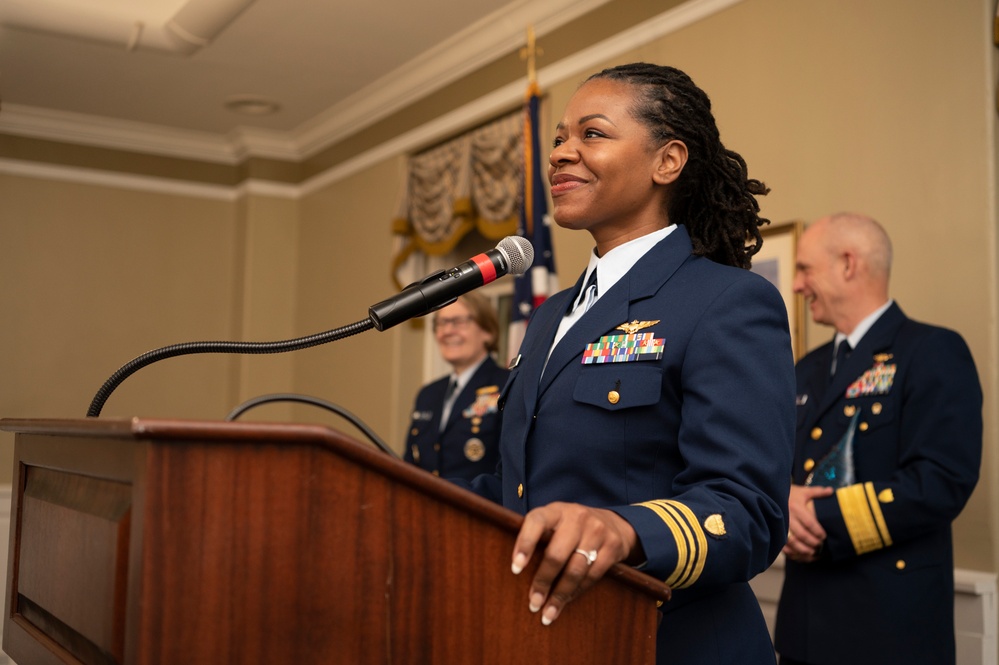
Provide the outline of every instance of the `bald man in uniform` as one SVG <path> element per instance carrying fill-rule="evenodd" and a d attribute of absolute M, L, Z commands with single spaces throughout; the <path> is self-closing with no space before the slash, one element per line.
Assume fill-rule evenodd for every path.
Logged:
<path fill-rule="evenodd" d="M 834 339 L 808 354 L 796 365 L 797 423 L 784 586 L 778 609 L 775 643 L 783 665 L 857 665 L 893 663 L 943 665 L 955 663 L 953 558 L 951 524 L 966 503 L 978 479 L 982 442 L 982 395 L 972 355 L 958 332 L 910 320 L 888 294 L 892 249 L 888 236 L 877 222 L 863 215 L 842 213 L 819 219 L 799 239 L 794 290 L 806 297 L 814 321 L 835 328 Z"/>

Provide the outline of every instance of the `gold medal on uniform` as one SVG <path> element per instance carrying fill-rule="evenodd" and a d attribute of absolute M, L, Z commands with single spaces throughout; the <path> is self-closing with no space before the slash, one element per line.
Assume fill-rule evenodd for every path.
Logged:
<path fill-rule="evenodd" d="M 485 455 L 485 446 L 480 438 L 471 438 L 465 442 L 463 450 L 465 456 L 469 461 L 474 462 L 480 461 Z"/>

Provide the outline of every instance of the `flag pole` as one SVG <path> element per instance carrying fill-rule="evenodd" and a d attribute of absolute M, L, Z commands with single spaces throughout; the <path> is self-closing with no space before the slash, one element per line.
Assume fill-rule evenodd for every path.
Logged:
<path fill-rule="evenodd" d="M 519 362 L 519 348 L 526 332 L 527 322 L 537 307 L 549 296 L 558 291 L 549 226 L 546 220 L 547 212 L 547 196 L 540 161 L 538 122 L 541 92 L 537 80 L 537 58 L 544 51 L 536 44 L 534 26 L 528 26 L 526 30 L 526 46 L 520 50 L 520 56 L 527 61 L 528 84 L 525 92 L 524 109 L 524 157 L 523 186 L 518 234 L 530 240 L 535 250 L 534 263 L 527 273 L 517 276 L 514 283 L 514 292 L 506 350 L 512 367 Z"/>
<path fill-rule="evenodd" d="M 531 125 L 537 121 L 528 111 L 525 115 L 525 126 L 524 130 L 525 144 L 525 185 L 523 194 L 525 209 L 529 211 L 521 234 L 533 238 L 535 222 L 541 222 L 534 219 L 534 189 L 531 185 L 535 175 L 533 171 L 536 167 L 537 162 L 533 151 L 534 145 L 531 136 L 537 132 L 537 127 Z M 537 46 L 534 26 L 530 24 L 526 28 L 526 46 L 520 50 L 520 58 L 527 61 L 527 71 L 528 83 L 525 93 L 525 104 L 529 104 L 533 98 L 540 96 L 540 88 L 537 82 L 537 73 L 536 62 L 537 56 L 543 54 L 543 50 Z"/>

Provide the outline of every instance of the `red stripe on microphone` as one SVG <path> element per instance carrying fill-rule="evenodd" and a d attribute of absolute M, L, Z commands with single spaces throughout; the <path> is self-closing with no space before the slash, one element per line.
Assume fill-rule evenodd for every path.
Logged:
<path fill-rule="evenodd" d="M 485 253 L 471 257 L 471 259 L 478 267 L 483 277 L 483 284 L 487 284 L 493 281 L 497 278 L 497 274 L 496 269 L 492 262 Z"/>

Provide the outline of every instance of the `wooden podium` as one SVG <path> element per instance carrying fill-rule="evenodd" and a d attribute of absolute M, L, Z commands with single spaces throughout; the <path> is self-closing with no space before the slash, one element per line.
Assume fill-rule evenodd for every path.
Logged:
<path fill-rule="evenodd" d="M 654 664 L 658 601 L 668 600 L 669 590 L 659 581 L 619 564 L 547 628 L 527 608 L 528 587 L 539 557 L 518 577 L 510 572 L 511 551 L 522 517 L 325 427 L 165 420 L 2 420 L 0 428 L 17 433 L 3 650 L 19 665 L 58 663 L 117 664 L 383 664 L 636 663 Z"/>

